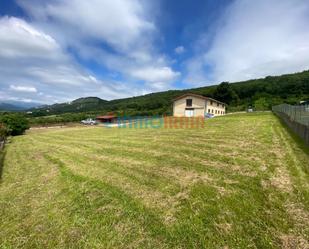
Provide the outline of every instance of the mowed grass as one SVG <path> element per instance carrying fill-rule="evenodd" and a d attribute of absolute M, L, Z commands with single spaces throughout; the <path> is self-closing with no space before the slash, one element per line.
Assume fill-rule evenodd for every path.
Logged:
<path fill-rule="evenodd" d="M 13 138 L 6 148 L 6 154 L 0 188 L 0 248 L 225 248 L 309 248 L 309 156 L 272 113 L 231 115 L 206 121 L 204 129 L 143 129 L 88 127 L 53 129 L 41 131 L 31 131 L 26 135 Z"/>

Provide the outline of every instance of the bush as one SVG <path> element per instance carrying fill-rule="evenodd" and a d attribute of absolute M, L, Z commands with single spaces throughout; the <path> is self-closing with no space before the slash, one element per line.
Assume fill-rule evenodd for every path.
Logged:
<path fill-rule="evenodd" d="M 4 124 L 6 128 L 5 128 L 9 134 L 10 135 L 14 136 L 23 134 L 26 129 L 29 129 L 29 125 L 28 121 L 23 115 L 19 114 L 5 114 L 1 116 L 0 117 L 0 123 Z"/>
<path fill-rule="evenodd" d="M 10 131 L 5 125 L 0 123 L 0 142 L 4 140 L 5 140 L 5 138 L 9 135 Z"/>
<path fill-rule="evenodd" d="M 257 111 L 262 111 L 271 109 L 270 108 L 270 106 L 266 98 L 263 97 L 258 99 L 254 102 L 254 106 Z"/>

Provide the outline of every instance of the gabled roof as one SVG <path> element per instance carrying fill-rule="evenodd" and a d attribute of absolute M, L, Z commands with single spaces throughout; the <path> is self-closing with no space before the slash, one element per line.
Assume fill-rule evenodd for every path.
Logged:
<path fill-rule="evenodd" d="M 174 101 L 184 98 L 188 96 L 192 96 L 203 99 L 208 100 L 209 100 L 223 104 L 227 106 L 228 105 L 223 102 L 216 100 L 212 98 L 206 97 L 205 96 L 193 93 L 187 93 L 185 94 L 184 94 L 180 96 L 173 99 L 173 101 Z"/>
<path fill-rule="evenodd" d="M 96 119 L 112 119 L 117 117 L 114 115 L 106 115 L 104 116 L 97 116 Z"/>

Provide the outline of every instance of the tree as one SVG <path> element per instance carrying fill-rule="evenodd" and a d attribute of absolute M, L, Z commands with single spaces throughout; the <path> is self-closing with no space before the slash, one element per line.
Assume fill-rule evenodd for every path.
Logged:
<path fill-rule="evenodd" d="M 0 123 L 4 124 L 9 131 L 9 134 L 14 136 L 23 134 L 26 129 L 29 129 L 29 123 L 28 121 L 23 115 L 19 114 L 5 114 L 0 117 Z"/>
<path fill-rule="evenodd" d="M 215 90 L 213 94 L 215 99 L 219 100 L 227 104 L 231 104 L 233 102 L 238 102 L 239 99 L 237 94 L 236 93 L 232 88 L 228 82 L 222 82 Z"/>
<path fill-rule="evenodd" d="M 262 97 L 258 99 L 254 102 L 255 109 L 258 111 L 268 110 L 269 108 L 269 103 L 268 103 L 266 98 L 264 97 Z"/>

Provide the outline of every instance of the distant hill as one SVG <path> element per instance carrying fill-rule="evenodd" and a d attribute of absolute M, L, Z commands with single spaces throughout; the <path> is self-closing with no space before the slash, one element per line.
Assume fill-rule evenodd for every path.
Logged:
<path fill-rule="evenodd" d="M 7 101 L 0 103 L 0 111 L 21 111 L 40 106 L 42 106 L 42 104 L 40 103 L 28 102 L 18 101 L 14 101 L 10 100 L 12 101 Z"/>
<path fill-rule="evenodd" d="M 217 99 L 228 104 L 228 111 L 246 110 L 250 106 L 260 110 L 266 110 L 271 108 L 271 106 L 282 103 L 298 104 L 300 100 L 309 99 L 309 70 L 304 72 L 279 76 L 270 76 L 260 79 L 255 79 L 241 82 L 229 83 L 225 82 L 218 85 L 190 89 L 180 90 L 172 90 L 163 92 L 153 93 L 141 96 L 127 98 L 108 101 L 95 97 L 81 98 L 68 103 L 56 104 L 39 108 L 33 110 L 35 116 L 55 114 L 88 112 L 99 113 L 115 112 L 120 114 L 139 115 L 171 114 L 172 108 L 172 99 L 182 94 L 189 92 L 199 94 Z"/>
<path fill-rule="evenodd" d="M 8 103 L 0 103 L 0 111 L 17 111 L 24 110 L 24 109 L 18 106 L 13 105 Z"/>
<path fill-rule="evenodd" d="M 99 109 L 101 109 L 108 101 L 100 99 L 101 98 L 95 97 L 87 97 L 85 98 L 80 98 L 75 100 L 71 102 L 56 104 L 51 105 L 47 105 L 40 107 L 35 108 L 30 111 L 34 111 L 33 112 L 38 114 L 38 113 L 46 115 L 47 114 L 58 114 L 62 113 L 79 112 L 84 112 L 91 111 Z"/>

